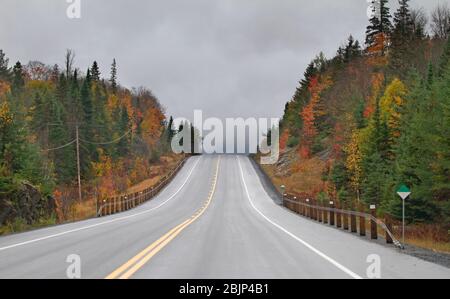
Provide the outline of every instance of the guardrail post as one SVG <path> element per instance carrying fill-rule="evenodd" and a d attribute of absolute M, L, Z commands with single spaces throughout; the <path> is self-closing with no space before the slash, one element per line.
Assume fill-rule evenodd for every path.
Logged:
<path fill-rule="evenodd" d="M 330 225 L 333 226 L 335 225 L 335 212 L 332 210 L 330 212 Z M 332 201 L 329 202 L 330 208 L 331 209 L 334 209 L 334 202 Z"/>
<path fill-rule="evenodd" d="M 371 239 L 375 240 L 378 239 L 377 222 L 372 218 L 371 221 Z M 371 205 L 370 208 L 372 217 L 374 217 L 376 220 L 376 205 Z"/>
<path fill-rule="evenodd" d="M 314 200 L 314 220 L 317 221 L 318 221 L 318 216 L 319 218 L 318 211 L 319 213 L 318 206 L 318 201 L 316 200 Z"/>
<path fill-rule="evenodd" d="M 326 209 L 326 203 L 324 203 L 323 206 L 324 210 L 323 208 L 323 220 L 324 224 L 328 224 L 328 211 Z"/>
<path fill-rule="evenodd" d="M 306 217 L 306 213 L 305 204 L 306 203 L 304 199 L 301 199 L 301 205 L 302 203 L 301 208 L 301 215 L 305 217 Z"/>
<path fill-rule="evenodd" d="M 342 219 L 341 214 L 338 210 L 336 213 L 336 222 L 337 228 L 341 228 L 342 226 Z M 341 207 L 340 203 L 338 201 L 335 208 L 340 209 Z"/>
<path fill-rule="evenodd" d="M 364 209 L 360 208 L 360 212 L 362 213 L 360 216 L 360 223 L 359 221 L 360 227 L 360 236 L 366 236 L 366 218 L 364 214 Z"/>
<path fill-rule="evenodd" d="M 306 201 L 305 211 L 306 215 L 305 214 L 306 218 L 311 218 L 311 206 L 310 208 L 311 200 L 310 202 L 309 198 L 307 198 Z"/>
<path fill-rule="evenodd" d="M 391 233 L 392 231 L 392 225 L 391 221 L 387 215 L 385 218 L 385 223 L 387 228 Z M 393 240 L 389 233 L 386 230 L 386 237 L 385 235 L 386 243 L 389 244 L 393 244 Z"/>
<path fill-rule="evenodd" d="M 344 230 L 348 231 L 349 229 L 349 221 L 347 212 L 345 212 L 344 212 L 342 216 L 343 216 L 343 226 Z M 345 204 L 343 206 L 345 211 L 346 211 L 347 208 Z"/>
<path fill-rule="evenodd" d="M 318 220 L 321 224 L 323 221 L 323 212 L 321 203 L 318 201 L 317 205 L 318 209 Z"/>
<path fill-rule="evenodd" d="M 300 208 L 299 201 L 296 196 L 295 198 L 294 196 L 294 211 L 296 214 L 300 214 L 299 211 Z"/>
<path fill-rule="evenodd" d="M 351 224 L 351 232 L 353 233 L 357 233 L 357 222 L 356 215 L 352 213 L 350 216 Z M 352 210 L 354 211 L 355 210 L 354 207 L 353 209 L 354 205 L 352 205 Z"/>
<path fill-rule="evenodd" d="M 108 215 L 111 215 L 112 213 L 111 198 L 108 198 L 107 201 L 107 208 L 108 206 L 107 212 L 108 210 Z"/>

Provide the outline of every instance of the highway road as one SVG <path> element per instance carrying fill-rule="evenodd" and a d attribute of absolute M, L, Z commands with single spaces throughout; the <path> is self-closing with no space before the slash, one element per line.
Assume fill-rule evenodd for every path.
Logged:
<path fill-rule="evenodd" d="M 354 235 L 300 217 L 278 205 L 267 195 L 255 169 L 248 157 L 229 155 L 191 157 L 169 186 L 151 201 L 135 209 L 111 216 L 47 228 L 0 238 L 0 278 L 67 278 L 76 263 L 67 257 L 80 257 L 79 270 L 82 278 L 103 278 L 116 279 L 169 278 L 192 279 L 215 278 L 235 279 L 330 278 L 349 279 L 370 278 L 374 261 L 379 262 L 381 278 L 450 278 L 450 269 L 401 253 L 398 249 L 362 239 Z"/>

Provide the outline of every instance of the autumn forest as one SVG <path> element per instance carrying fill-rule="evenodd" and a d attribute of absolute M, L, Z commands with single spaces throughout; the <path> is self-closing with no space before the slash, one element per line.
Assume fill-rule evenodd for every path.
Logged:
<path fill-rule="evenodd" d="M 437 224 L 442 232 L 443 239 L 447 240 L 447 230 L 450 224 L 450 45 L 449 39 L 450 13 L 448 6 L 442 4 L 432 12 L 411 8 L 409 0 L 401 0 L 399 9 L 391 12 L 387 1 L 379 1 L 367 28 L 365 43 L 361 43 L 350 36 L 330 60 L 320 53 L 308 67 L 291 101 L 286 104 L 285 112 L 280 128 L 282 157 L 276 166 L 265 168 L 278 185 L 284 184 L 290 193 L 317 198 L 319 202 L 337 201 L 340 207 L 347 208 L 376 204 L 380 214 L 402 219 L 402 203 L 395 191 L 404 183 L 412 189 L 412 195 L 407 202 L 406 215 L 409 224 Z"/>

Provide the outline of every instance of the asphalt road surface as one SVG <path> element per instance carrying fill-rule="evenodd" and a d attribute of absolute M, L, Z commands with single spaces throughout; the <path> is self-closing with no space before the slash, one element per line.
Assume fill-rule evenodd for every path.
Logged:
<path fill-rule="evenodd" d="M 379 275 L 383 278 L 450 278 L 450 269 L 403 254 L 394 247 L 384 246 L 342 231 L 300 217 L 278 205 L 267 195 L 251 162 L 246 156 L 205 156 L 191 157 L 172 182 L 153 200 L 135 209 L 111 216 L 47 228 L 0 238 L 0 278 L 70 278 L 74 277 L 123 279 L 130 278 L 174 278 L 189 279 L 210 278 L 241 279 L 300 278 L 371 278 Z"/>

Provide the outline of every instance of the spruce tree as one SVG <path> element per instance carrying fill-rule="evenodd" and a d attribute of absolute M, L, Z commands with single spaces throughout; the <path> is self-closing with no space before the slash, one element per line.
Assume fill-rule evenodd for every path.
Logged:
<path fill-rule="evenodd" d="M 437 207 L 433 200 L 433 172 L 431 168 L 431 164 L 434 159 L 434 153 L 436 146 L 434 138 L 438 124 L 436 123 L 438 111 L 431 100 L 431 92 L 424 86 L 424 82 L 420 79 L 419 75 L 415 74 L 412 85 L 412 89 L 407 98 L 400 129 L 401 134 L 397 143 L 394 149 L 395 157 L 395 175 L 396 187 L 404 183 L 414 190 L 406 204 L 407 219 L 411 222 L 423 222 L 430 221 L 436 217 L 437 213 Z M 395 187 L 391 191 L 391 199 L 388 205 L 388 212 L 401 219 L 402 203 L 395 195 Z"/>
<path fill-rule="evenodd" d="M 110 81 L 113 94 L 116 94 L 117 92 L 117 68 L 116 59 L 113 59 L 113 62 L 111 68 L 111 76 Z"/>
<path fill-rule="evenodd" d="M 408 69 L 412 66 L 411 64 L 414 53 L 412 42 L 414 38 L 414 26 L 409 7 L 409 0 L 399 0 L 400 6 L 394 16 L 394 28 L 391 36 L 390 65 L 392 72 L 403 79 Z"/>
<path fill-rule="evenodd" d="M 373 48 L 377 48 L 377 46 L 381 48 L 381 54 L 384 55 L 385 51 L 385 44 L 381 45 L 376 45 L 381 42 L 386 43 L 385 39 L 389 38 L 392 29 L 392 25 L 390 20 L 391 16 L 389 7 L 387 5 L 389 0 L 372 0 L 373 10 L 373 17 L 369 20 L 370 23 L 366 31 L 366 45 L 368 49 Z"/>
<path fill-rule="evenodd" d="M 17 62 L 14 67 L 13 70 L 12 90 L 14 95 L 16 95 L 22 91 L 23 87 L 25 84 L 23 70 L 22 64 L 19 62 Z"/>
<path fill-rule="evenodd" d="M 5 53 L 0 48 L 0 80 L 9 80 L 10 74 L 10 70 L 8 66 L 9 62 L 9 61 L 8 57 L 7 59 Z"/>
<path fill-rule="evenodd" d="M 91 73 L 92 81 L 97 82 L 101 81 L 100 80 L 100 71 L 98 65 L 96 61 L 94 61 L 92 66 L 91 69 Z"/>

